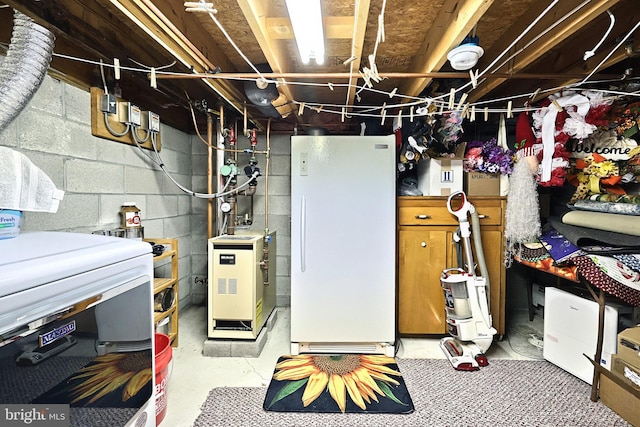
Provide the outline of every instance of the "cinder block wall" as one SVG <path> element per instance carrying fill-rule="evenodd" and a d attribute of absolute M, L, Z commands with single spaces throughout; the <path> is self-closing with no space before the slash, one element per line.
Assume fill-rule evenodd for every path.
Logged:
<path fill-rule="evenodd" d="M 21 113 L 0 135 L 0 143 L 20 151 L 49 176 L 58 188 L 66 192 L 56 214 L 25 212 L 23 231 L 41 230 L 90 233 L 96 230 L 118 228 L 120 224 L 119 210 L 124 202 L 132 201 L 140 208 L 145 237 L 170 237 L 179 239 L 179 274 L 180 302 L 183 306 L 190 302 L 191 284 L 191 217 L 190 198 L 177 189 L 157 167 L 153 167 L 146 157 L 135 147 L 91 136 L 90 119 L 90 97 L 88 92 L 47 76 L 31 101 Z M 182 185 L 191 185 L 191 136 L 162 125 L 161 132 L 163 144 L 161 154 L 168 169 Z"/>
<path fill-rule="evenodd" d="M 0 135 L 0 143 L 24 154 L 50 177 L 58 188 L 65 191 L 65 195 L 56 214 L 25 212 L 23 231 L 39 230 L 90 233 L 96 230 L 118 228 L 120 219 L 119 213 L 122 202 L 133 201 L 140 208 L 145 237 L 177 238 L 179 242 L 179 307 L 184 308 L 190 304 L 206 304 L 206 289 L 205 284 L 196 284 L 196 278 L 207 280 L 207 215 L 206 202 L 187 195 L 177 188 L 166 175 L 135 147 L 91 136 L 90 124 L 90 97 L 88 92 L 47 76 L 32 100 L 16 119 Z M 277 270 L 277 285 L 278 305 L 289 305 L 289 202 L 290 198 L 289 171 L 289 136 L 272 137 L 272 177 L 269 184 L 270 202 L 269 229 L 276 230 L 278 239 Z M 182 185 L 195 191 L 206 192 L 206 147 L 197 137 L 161 124 L 162 149 L 160 153 L 168 171 Z M 259 231 L 264 230 L 264 178 L 262 178 L 254 200 L 254 211 L 257 215 L 252 228 Z M 248 200 L 241 201 L 240 212 L 249 207 Z M 264 150 L 265 135 L 258 135 Z M 264 157 L 258 161 L 264 166 Z"/>

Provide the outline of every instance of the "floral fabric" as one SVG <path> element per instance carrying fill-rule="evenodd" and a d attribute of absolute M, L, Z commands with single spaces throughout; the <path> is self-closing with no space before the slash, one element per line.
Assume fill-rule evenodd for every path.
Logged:
<path fill-rule="evenodd" d="M 634 306 L 640 306 L 640 273 L 636 272 L 630 272 L 624 265 L 614 258 L 610 257 L 589 255 L 574 258 L 573 260 L 578 269 L 579 275 L 591 284 L 600 289 Z"/>

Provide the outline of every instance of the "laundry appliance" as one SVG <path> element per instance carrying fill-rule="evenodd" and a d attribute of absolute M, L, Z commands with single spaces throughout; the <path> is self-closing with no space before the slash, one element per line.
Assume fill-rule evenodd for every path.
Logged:
<path fill-rule="evenodd" d="M 395 355 L 395 254 L 396 250 L 395 231 L 396 220 L 395 136 L 361 136 L 301 135 L 291 137 L 291 353 L 366 353 Z"/>
<path fill-rule="evenodd" d="M 276 232 L 272 231 L 266 235 L 244 232 L 240 234 L 217 236 L 208 240 L 209 273 L 208 288 L 208 337 L 228 339 L 256 339 L 275 307 L 276 293 Z"/>
<path fill-rule="evenodd" d="M 155 374 L 152 290 L 153 276 L 151 245 L 142 241 L 89 234 L 54 232 L 25 232 L 12 239 L 0 240 L 0 373 L 0 402 L 4 407 L 0 415 L 0 426 L 7 417 L 28 413 L 47 418 L 48 425 L 95 426 L 155 426 L 156 419 L 154 393 Z M 55 424 L 62 419 L 66 424 Z"/>

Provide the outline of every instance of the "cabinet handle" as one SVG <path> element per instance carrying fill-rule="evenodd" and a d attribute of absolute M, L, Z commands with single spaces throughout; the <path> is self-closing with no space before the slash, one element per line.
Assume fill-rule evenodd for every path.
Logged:
<path fill-rule="evenodd" d="M 423 247 L 423 248 L 427 246 L 426 242 L 421 242 L 421 247 Z"/>
<path fill-rule="evenodd" d="M 431 217 L 431 216 L 423 214 L 418 214 L 420 215 L 415 215 L 415 218 L 418 219 L 430 219 Z"/>
<path fill-rule="evenodd" d="M 484 219 L 489 218 L 489 215 L 480 214 L 479 216 L 478 214 L 478 218 L 480 219 Z"/>

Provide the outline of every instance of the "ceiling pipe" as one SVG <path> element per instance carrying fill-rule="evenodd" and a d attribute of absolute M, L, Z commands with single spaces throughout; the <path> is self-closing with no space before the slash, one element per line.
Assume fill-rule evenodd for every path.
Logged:
<path fill-rule="evenodd" d="M 26 106 L 42 83 L 49 67 L 53 51 L 55 37 L 49 30 L 35 23 L 32 19 L 14 9 L 13 31 L 10 44 L 6 56 L 0 65 L 0 131 L 4 130 L 20 113 Z"/>
<path fill-rule="evenodd" d="M 314 79 L 350 79 L 350 73 L 262 73 L 260 75 L 253 73 L 183 74 L 167 74 L 157 73 L 156 79 L 241 79 L 254 80 L 259 77 L 272 79 L 283 78 Z M 550 74 L 522 73 L 491 73 L 483 76 L 483 79 L 499 78 L 504 79 L 525 79 L 554 80 L 562 78 L 584 78 L 587 74 L 568 74 L 564 73 Z M 390 72 L 388 73 L 379 73 L 380 78 L 431 78 L 454 79 L 470 79 L 469 72 L 444 72 L 414 73 Z M 602 74 L 597 77 L 604 79 L 614 79 L 622 77 L 618 74 Z"/>

